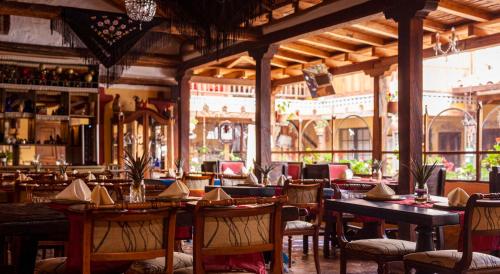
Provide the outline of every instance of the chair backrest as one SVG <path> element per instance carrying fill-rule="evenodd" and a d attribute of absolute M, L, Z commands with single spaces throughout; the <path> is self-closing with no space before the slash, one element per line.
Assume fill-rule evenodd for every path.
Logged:
<path fill-rule="evenodd" d="M 295 206 L 299 208 L 304 208 L 311 212 L 311 213 L 315 213 L 315 219 L 318 225 L 321 222 L 323 213 L 323 189 L 325 184 L 327 184 L 327 179 L 303 179 L 301 180 L 287 180 L 283 189 L 283 195 L 287 195 L 288 199 L 287 205 L 288 204 Z"/>
<path fill-rule="evenodd" d="M 429 194 L 439 196 L 444 196 L 444 189 L 446 178 L 446 170 L 444 166 L 445 165 L 436 165 L 436 166 L 427 182 L 427 183 Z"/>
<path fill-rule="evenodd" d="M 489 192 L 492 193 L 500 193 L 500 167 L 498 166 L 493 166 L 492 169 L 489 174 Z"/>
<path fill-rule="evenodd" d="M 201 170 L 202 172 L 206 172 L 219 173 L 218 165 L 218 161 L 204 161 L 201 166 Z"/>
<path fill-rule="evenodd" d="M 271 273 L 280 274 L 282 270 L 281 255 L 282 257 L 282 229 L 281 214 L 283 204 L 287 199 L 283 196 L 269 198 L 240 198 L 216 201 L 200 200 L 195 207 L 195 227 L 193 251 L 194 255 L 195 270 L 194 273 L 205 273 L 203 266 L 203 258 L 212 255 L 225 255 L 248 254 L 269 251 L 273 253 L 272 258 Z"/>
<path fill-rule="evenodd" d="M 225 170 L 229 168 L 230 169 L 236 174 L 240 176 L 242 172 L 242 168 L 245 167 L 245 162 L 243 161 L 220 161 L 219 164 L 219 171 L 220 173 L 224 173 Z"/>
<path fill-rule="evenodd" d="M 306 164 L 303 171 L 303 178 L 306 179 L 326 179 L 330 180 L 329 164 Z"/>
<path fill-rule="evenodd" d="M 462 259 L 454 266 L 458 270 L 463 270 L 468 269 L 472 261 L 473 246 L 472 241 L 472 237 L 477 236 L 500 236 L 500 193 L 491 193 L 489 194 L 473 194 L 468 200 L 465 212 L 464 221 L 464 232 L 465 230 L 463 241 L 463 254 Z M 462 273 L 462 271 L 458 271 L 457 273 Z"/>
<path fill-rule="evenodd" d="M 303 162 L 287 162 L 287 172 L 285 175 L 289 176 L 294 180 L 302 179 L 303 167 Z"/>
<path fill-rule="evenodd" d="M 190 195 L 193 196 L 201 196 L 204 194 L 205 190 L 205 186 L 213 185 L 214 183 L 214 176 L 213 174 L 205 175 L 197 175 L 185 174 L 182 179 L 184 183 L 189 189 L 191 191 Z"/>
<path fill-rule="evenodd" d="M 236 186 L 241 184 L 245 184 L 246 180 L 248 176 L 238 175 L 226 175 L 222 174 L 221 177 L 221 185 L 224 186 Z"/>
<path fill-rule="evenodd" d="M 331 187 L 333 190 L 333 197 L 331 198 L 337 199 L 341 199 L 342 197 L 342 190 L 349 192 L 356 193 L 365 193 L 375 187 L 375 185 L 373 184 L 352 183 L 345 183 L 339 184 L 333 183 L 332 182 Z"/>
<path fill-rule="evenodd" d="M 180 204 L 173 202 L 151 202 L 149 203 L 127 204 L 118 204 L 98 207 L 94 204 L 72 207 L 69 209 L 79 211 L 84 207 L 83 249 L 82 256 L 83 261 L 82 268 L 82 274 L 91 274 L 91 262 L 132 261 L 165 257 L 165 273 L 173 273 L 173 254 L 176 220 L 176 211 Z"/>
<path fill-rule="evenodd" d="M 343 178 L 346 170 L 350 168 L 350 164 L 348 163 L 333 163 L 329 164 L 329 176 L 330 180 L 339 179 Z"/>
<path fill-rule="evenodd" d="M 15 181 L 15 193 L 14 202 L 40 203 L 46 203 L 51 201 L 58 193 L 66 188 L 72 181 L 48 180 L 33 180 L 29 181 Z"/>

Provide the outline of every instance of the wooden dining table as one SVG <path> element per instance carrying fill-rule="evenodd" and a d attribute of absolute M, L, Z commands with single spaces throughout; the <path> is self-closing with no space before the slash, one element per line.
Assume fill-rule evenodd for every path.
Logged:
<path fill-rule="evenodd" d="M 7 237 L 16 236 L 19 240 L 19 256 L 15 256 L 16 260 L 12 263 L 16 268 L 16 273 L 33 273 L 34 270 L 39 241 L 64 241 L 68 239 L 70 226 L 68 216 L 59 210 L 51 208 L 50 204 L 5 203 L 0 205 L 0 273 L 4 273 L 3 270 L 7 267 L 2 265 L 7 257 L 5 250 L 2 245 Z M 193 226 L 193 213 L 189 206 L 177 211 L 176 226 L 180 227 Z M 283 206 L 282 219 L 283 223 L 298 219 L 300 214 L 299 209 L 293 206 Z"/>
<path fill-rule="evenodd" d="M 325 202 L 325 210 L 332 212 L 340 212 L 383 219 L 387 221 L 398 223 L 405 223 L 417 225 L 416 230 L 417 234 L 416 247 L 416 252 L 429 251 L 434 250 L 434 244 L 432 234 L 434 227 L 459 224 L 459 214 L 456 212 L 431 208 L 426 208 L 386 201 L 374 201 L 363 199 L 327 199 Z M 431 196 L 431 200 L 440 203 L 447 202 L 447 197 Z M 335 218 L 333 214 L 325 214 L 331 218 Z M 414 195 L 403 196 L 408 199 Z"/>

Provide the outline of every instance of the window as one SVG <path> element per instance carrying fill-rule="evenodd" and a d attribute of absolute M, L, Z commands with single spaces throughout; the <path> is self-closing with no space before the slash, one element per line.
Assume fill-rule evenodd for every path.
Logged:
<path fill-rule="evenodd" d="M 368 127 L 362 128 L 355 128 L 339 129 L 339 145 L 341 150 L 370 150 L 371 146 L 370 133 Z M 349 154 L 349 158 L 358 159 L 360 158 L 361 153 L 352 153 L 354 154 Z"/>

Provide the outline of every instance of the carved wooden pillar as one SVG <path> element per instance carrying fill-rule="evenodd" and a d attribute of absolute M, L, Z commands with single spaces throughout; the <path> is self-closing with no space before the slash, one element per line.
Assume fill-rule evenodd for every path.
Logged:
<path fill-rule="evenodd" d="M 376 159 L 380 161 L 382 160 L 382 120 L 380 116 L 381 112 L 380 103 L 380 80 L 384 73 L 391 68 L 388 66 L 378 66 L 369 70 L 365 70 L 366 74 L 371 76 L 373 80 L 374 105 L 373 116 L 372 142 L 372 159 L 374 160 Z"/>
<path fill-rule="evenodd" d="M 192 75 L 192 71 L 184 71 L 178 74 L 177 81 L 178 84 L 177 89 L 179 101 L 177 111 L 178 109 L 177 121 L 178 129 L 177 156 L 184 159 L 184 163 L 183 170 L 188 173 L 189 169 L 189 138 L 190 110 L 190 79 Z"/>
<path fill-rule="evenodd" d="M 271 129 L 271 112 L 272 108 L 271 103 L 271 96 L 272 92 L 271 88 L 271 60 L 278 47 L 277 45 L 268 45 L 252 50 L 249 54 L 256 62 L 256 113 L 256 162 L 260 165 L 267 165 L 271 163 L 271 138 L 272 134 Z"/>
<path fill-rule="evenodd" d="M 416 162 L 421 163 L 422 159 L 422 107 L 423 85 L 423 19 L 431 11 L 437 8 L 438 0 L 409 0 L 407 1 L 392 1 L 396 3 L 384 12 L 386 18 L 395 20 L 398 24 L 398 107 L 399 111 L 398 115 L 399 149 L 399 182 L 398 191 L 402 194 L 414 193 L 414 181 L 411 175 L 409 168 L 412 159 Z"/>
<path fill-rule="evenodd" d="M 113 100 L 113 96 L 105 93 L 105 89 L 101 87 L 99 90 L 98 101 L 99 99 L 98 114 L 99 118 L 98 133 L 98 137 L 97 142 L 99 147 L 98 160 L 97 164 L 101 164 L 105 163 L 105 149 L 106 151 L 105 140 L 107 138 L 112 138 L 112 133 L 110 136 L 106 136 L 104 127 L 105 113 L 105 106 Z M 108 149 L 108 153 L 113 153 L 112 150 Z M 107 126 L 113 127 L 111 124 Z M 111 155 L 110 159 L 113 157 Z M 112 139 L 110 142 L 112 143 Z"/>

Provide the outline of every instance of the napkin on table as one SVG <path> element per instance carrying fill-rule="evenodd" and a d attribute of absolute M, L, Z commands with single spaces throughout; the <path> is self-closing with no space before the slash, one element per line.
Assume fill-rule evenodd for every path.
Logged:
<path fill-rule="evenodd" d="M 223 172 L 224 175 L 236 175 L 234 171 L 230 168 L 226 168 Z"/>
<path fill-rule="evenodd" d="M 281 175 L 278 179 L 276 185 L 279 186 L 284 186 L 287 179 L 285 175 Z"/>
<path fill-rule="evenodd" d="M 245 176 L 248 176 L 249 175 L 249 171 L 244 165 L 241 169 L 241 174 Z"/>
<path fill-rule="evenodd" d="M 205 193 L 203 197 L 202 198 L 203 200 L 216 201 L 222 200 L 231 199 L 231 196 L 225 192 L 222 188 L 218 187 L 209 192 Z"/>
<path fill-rule="evenodd" d="M 176 176 L 177 176 L 175 171 L 173 170 L 175 169 L 168 169 L 167 176 L 170 178 L 176 178 Z"/>
<path fill-rule="evenodd" d="M 189 196 L 189 192 L 190 192 L 188 188 L 182 181 L 178 180 L 177 180 L 173 183 L 166 189 L 157 196 L 161 197 L 174 198 L 181 199 L 186 198 Z"/>
<path fill-rule="evenodd" d="M 21 181 L 29 181 L 33 180 L 32 178 L 22 173 L 20 173 L 18 177 L 18 180 Z"/>
<path fill-rule="evenodd" d="M 259 183 L 257 178 L 254 173 L 249 173 L 249 174 L 246 179 L 245 182 L 246 183 L 252 185 L 258 185 Z"/>
<path fill-rule="evenodd" d="M 102 205 L 111 205 L 115 203 L 104 186 L 96 185 L 92 191 L 91 194 L 91 201 L 97 205 L 97 206 Z"/>
<path fill-rule="evenodd" d="M 370 198 L 389 198 L 395 194 L 394 190 L 385 184 L 385 183 L 382 182 L 378 184 L 372 189 L 366 193 L 366 196 Z"/>
<path fill-rule="evenodd" d="M 91 191 L 84 181 L 80 179 L 76 179 L 67 187 L 55 196 L 56 199 L 68 200 L 83 201 L 91 201 Z"/>
<path fill-rule="evenodd" d="M 96 180 L 96 178 L 94 174 L 92 174 L 89 170 L 89 173 L 87 177 L 88 182 L 89 181 Z"/>
<path fill-rule="evenodd" d="M 448 195 L 448 202 L 449 206 L 461 207 L 465 207 L 470 196 L 461 188 L 457 188 L 453 189 Z"/>
<path fill-rule="evenodd" d="M 74 169 L 72 170 L 72 174 L 75 174 L 73 175 L 78 174 L 78 170 Z"/>

